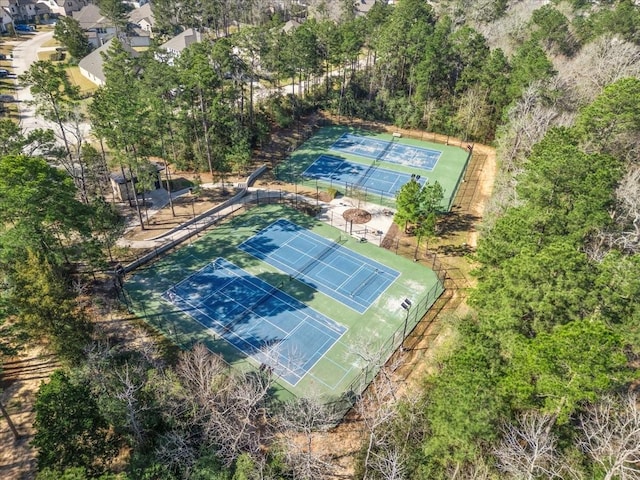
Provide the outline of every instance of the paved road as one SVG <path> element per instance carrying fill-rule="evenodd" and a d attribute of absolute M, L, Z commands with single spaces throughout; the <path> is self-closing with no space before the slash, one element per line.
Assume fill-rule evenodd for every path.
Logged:
<path fill-rule="evenodd" d="M 42 44 L 51 39 L 53 35 L 52 31 L 46 32 L 39 32 L 34 35 L 27 41 L 14 43 L 13 56 L 13 71 L 17 77 L 22 74 L 29 68 L 31 64 L 38 60 L 37 56 L 37 52 L 42 48 Z M 32 100 L 32 96 L 29 88 L 24 88 L 17 86 L 16 97 L 19 102 L 20 123 L 25 132 L 38 128 L 44 128 L 50 125 L 41 119 L 35 117 L 34 107 L 27 105 L 28 101 Z"/>
<path fill-rule="evenodd" d="M 30 66 L 38 60 L 38 51 L 55 51 L 55 47 L 42 47 L 42 45 L 53 37 L 53 31 L 42 31 L 34 34 L 27 41 L 15 42 L 13 52 L 13 73 L 17 76 L 27 71 Z M 47 121 L 35 115 L 35 109 L 27 103 L 33 98 L 29 88 L 23 88 L 18 86 L 16 92 L 15 96 L 18 101 L 19 109 L 20 125 L 25 133 L 38 128 L 52 128 L 58 137 L 60 135 L 56 124 Z M 81 127 L 83 135 L 89 136 L 90 128 L 88 123 L 83 123 Z M 60 138 L 58 143 L 63 144 Z"/>

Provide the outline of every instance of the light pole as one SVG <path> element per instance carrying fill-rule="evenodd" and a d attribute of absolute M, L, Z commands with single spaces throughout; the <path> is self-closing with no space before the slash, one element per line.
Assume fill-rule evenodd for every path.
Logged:
<path fill-rule="evenodd" d="M 406 312 L 402 340 L 403 343 L 406 336 L 406 335 L 408 324 L 408 318 L 412 304 L 412 302 L 407 298 L 406 297 L 402 303 L 401 302 L 401 306 Z M 401 345 L 402 347 L 402 342 Z"/>

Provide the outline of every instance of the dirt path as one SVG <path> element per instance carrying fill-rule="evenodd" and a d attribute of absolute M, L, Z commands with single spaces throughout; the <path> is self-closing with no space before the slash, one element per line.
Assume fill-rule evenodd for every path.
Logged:
<path fill-rule="evenodd" d="M 0 396 L 18 432 L 22 437 L 16 441 L 5 419 L 0 419 L 0 478 L 4 480 L 30 480 L 35 478 L 35 451 L 29 444 L 33 434 L 33 423 L 35 419 L 33 408 L 36 393 L 41 383 L 46 380 L 59 365 L 54 356 L 50 354 L 42 347 L 37 346 L 30 349 L 21 355 L 7 359 L 3 365 L 2 381 L 0 385 L 2 389 Z"/>

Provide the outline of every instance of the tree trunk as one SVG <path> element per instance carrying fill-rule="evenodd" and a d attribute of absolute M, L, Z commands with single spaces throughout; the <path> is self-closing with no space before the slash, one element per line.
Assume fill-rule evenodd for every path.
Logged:
<path fill-rule="evenodd" d="M 129 188 L 129 183 L 126 177 L 126 173 L 124 169 L 124 166 L 121 162 L 120 166 L 122 175 L 125 183 L 124 184 L 128 202 L 130 207 L 134 207 L 133 206 L 131 199 L 131 194 Z M 135 193 L 135 188 L 134 191 Z"/>
<path fill-rule="evenodd" d="M 204 100 L 202 92 L 200 90 L 199 94 L 200 106 L 200 110 L 202 117 L 202 122 L 205 145 L 208 165 L 212 180 L 214 176 L 213 169 L 212 155 L 208 133 L 209 127 L 206 115 Z"/>
<path fill-rule="evenodd" d="M 253 99 L 254 93 L 254 89 L 253 70 L 252 72 L 252 76 L 250 80 L 250 88 L 249 109 L 249 123 L 252 128 L 254 124 L 254 108 Z"/>
<path fill-rule="evenodd" d="M 14 437 L 14 441 L 16 441 L 20 439 L 20 435 L 17 430 L 11 419 L 2 402 L 0 400 L 0 413 L 1 411 L 3 417 L 6 419 L 10 429 L 11 430 Z"/>
<path fill-rule="evenodd" d="M 142 214 L 135 187 L 134 179 L 134 175 L 131 163 L 129 163 L 128 166 L 130 172 L 131 178 L 131 182 L 133 193 L 134 202 L 136 209 L 137 214 L 140 222 L 141 229 L 145 231 L 145 227 Z"/>
<path fill-rule="evenodd" d="M 171 180 L 169 172 L 169 164 L 166 159 L 167 154 L 164 139 L 164 135 L 161 135 L 161 146 L 165 163 L 165 177 L 167 188 L 169 202 L 173 217 L 176 216 L 173 203 L 171 191 L 171 186 L 170 182 Z"/>

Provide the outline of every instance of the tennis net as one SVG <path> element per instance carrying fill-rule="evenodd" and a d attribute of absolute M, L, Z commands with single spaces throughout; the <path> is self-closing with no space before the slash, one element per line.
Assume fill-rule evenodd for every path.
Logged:
<path fill-rule="evenodd" d="M 342 242 L 342 238 L 340 235 L 337 240 L 331 242 L 329 246 L 322 250 L 319 255 L 310 258 L 312 259 L 299 269 L 294 269 L 294 272 L 290 276 L 290 280 L 306 275 L 310 271 L 313 266 L 322 261 L 329 256 L 331 252 L 338 248 Z"/>

